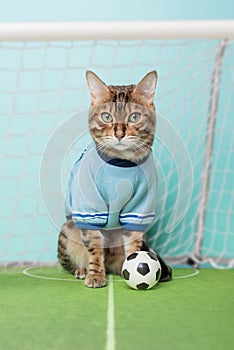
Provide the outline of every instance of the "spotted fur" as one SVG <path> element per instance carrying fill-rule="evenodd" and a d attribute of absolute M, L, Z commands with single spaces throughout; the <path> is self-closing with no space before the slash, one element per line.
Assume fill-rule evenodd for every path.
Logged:
<path fill-rule="evenodd" d="M 86 76 L 91 96 L 91 104 L 89 114 L 89 130 L 99 152 L 110 158 L 120 158 L 129 160 L 139 164 L 149 153 L 153 144 L 156 124 L 156 118 L 155 109 L 153 101 L 157 80 L 157 73 L 154 71 L 147 74 L 137 85 L 117 86 L 107 86 L 97 75 L 92 72 L 88 71 Z M 58 245 L 58 258 L 61 265 L 68 271 L 73 274 L 78 278 L 85 279 L 85 286 L 94 288 L 106 286 L 106 272 L 120 274 L 122 265 L 125 257 L 134 252 L 141 250 L 149 250 L 145 240 L 145 236 L 144 232 L 134 231 L 129 231 L 122 229 L 111 230 L 111 232 L 104 230 L 86 230 L 77 228 L 72 220 L 68 220 L 63 226 L 59 236 Z M 171 270 L 160 257 L 163 270 L 161 280 L 167 280 L 171 279 Z M 137 121 L 131 122 L 130 116 L 138 117 Z M 104 120 L 102 116 L 104 112 L 109 119 Z"/>

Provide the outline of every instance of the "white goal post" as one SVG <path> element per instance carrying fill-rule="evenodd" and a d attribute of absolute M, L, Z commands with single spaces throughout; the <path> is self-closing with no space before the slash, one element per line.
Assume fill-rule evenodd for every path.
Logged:
<path fill-rule="evenodd" d="M 93 40 L 132 40 L 155 39 L 213 39 L 234 38 L 234 20 L 207 20 L 205 21 L 194 20 L 190 21 L 157 21 L 107 22 L 52 22 L 22 23 L 0 23 L 0 40 L 9 41 L 20 41 L 24 40 L 31 41 L 42 41 Z"/>
<path fill-rule="evenodd" d="M 84 76 L 87 69 L 95 70 L 108 85 L 135 83 L 149 70 L 156 69 L 160 77 L 156 95 L 158 124 L 154 149 L 159 175 L 158 212 L 157 221 L 149 232 L 149 243 L 169 261 L 176 263 L 207 264 L 217 267 L 234 267 L 234 212 L 233 193 L 234 163 L 232 130 L 233 126 L 234 58 L 234 20 L 209 21 L 159 21 L 137 22 L 80 22 L 32 23 L 0 23 L 0 109 L 2 150 L 0 179 L 3 208 L 1 213 L 2 231 L 0 238 L 0 263 L 51 262 L 56 261 L 56 243 L 59 223 L 63 221 L 63 183 L 74 159 L 79 157 L 78 151 L 88 139 L 85 127 L 85 115 L 82 111 L 89 107 L 89 99 Z M 61 171 L 57 182 L 55 174 Z"/>

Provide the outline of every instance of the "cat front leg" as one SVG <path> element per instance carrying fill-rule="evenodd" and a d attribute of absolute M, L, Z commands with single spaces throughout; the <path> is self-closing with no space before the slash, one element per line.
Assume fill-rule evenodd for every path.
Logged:
<path fill-rule="evenodd" d="M 145 233 L 140 231 L 132 231 L 124 230 L 122 234 L 123 236 L 124 249 L 125 253 L 125 257 L 126 257 L 133 253 L 141 250 L 142 245 L 144 241 L 144 237 Z"/>
<path fill-rule="evenodd" d="M 100 231 L 94 230 L 82 229 L 81 231 L 82 239 L 83 243 L 87 250 L 88 254 L 88 259 L 87 274 L 85 280 L 85 286 L 92 288 L 98 288 L 106 286 L 106 280 L 104 262 L 104 253 L 103 244 L 104 239 Z"/>

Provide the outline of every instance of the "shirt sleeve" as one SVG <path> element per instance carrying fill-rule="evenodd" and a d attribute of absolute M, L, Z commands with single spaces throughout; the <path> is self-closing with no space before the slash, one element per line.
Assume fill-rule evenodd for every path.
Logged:
<path fill-rule="evenodd" d="M 108 217 L 108 213 L 107 206 L 101 195 L 98 190 L 93 177 L 89 169 L 83 164 L 78 164 L 72 173 L 69 181 L 66 199 L 66 211 L 72 218 L 75 224 L 78 228 L 91 229 L 96 230 L 103 227 L 107 223 Z"/>

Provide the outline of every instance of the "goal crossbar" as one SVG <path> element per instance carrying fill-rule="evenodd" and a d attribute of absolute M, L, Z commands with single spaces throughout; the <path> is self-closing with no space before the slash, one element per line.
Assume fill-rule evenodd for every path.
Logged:
<path fill-rule="evenodd" d="M 6 23 L 0 23 L 0 41 L 47 41 L 82 40 L 124 40 L 169 39 L 219 39 L 223 38 L 234 39 L 234 20 L 204 20 L 200 21 L 194 20 L 192 21 L 142 21 L 90 22 L 42 22 Z"/>

